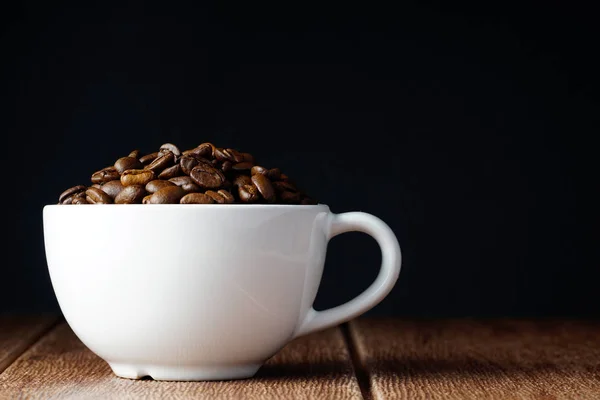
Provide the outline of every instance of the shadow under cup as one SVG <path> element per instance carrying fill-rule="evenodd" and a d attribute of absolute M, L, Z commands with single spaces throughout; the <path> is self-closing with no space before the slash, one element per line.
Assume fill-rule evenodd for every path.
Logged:
<path fill-rule="evenodd" d="M 254 375 L 260 366 L 294 337 L 325 326 L 308 327 L 319 313 L 312 309 L 324 266 L 327 242 L 332 235 L 332 214 L 326 205 L 306 206 L 278 205 L 82 205 L 76 206 L 48 205 L 43 211 L 45 249 L 51 280 L 58 302 L 68 324 L 88 348 L 109 363 L 116 375 L 134 379 L 149 375 L 158 380 L 195 380 L 243 378 Z"/>

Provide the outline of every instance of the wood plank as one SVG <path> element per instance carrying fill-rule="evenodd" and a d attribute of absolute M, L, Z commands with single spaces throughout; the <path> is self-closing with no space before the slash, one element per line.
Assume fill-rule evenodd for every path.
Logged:
<path fill-rule="evenodd" d="M 6 369 L 10 364 L 38 339 L 44 333 L 54 324 L 58 321 L 59 316 L 43 315 L 38 316 L 12 315 L 0 315 L 0 373 Z"/>
<path fill-rule="evenodd" d="M 359 368 L 365 370 L 373 399 L 596 399 L 600 398 L 600 321 L 484 321 L 462 320 L 440 321 L 417 321 L 374 319 L 360 319 L 350 324 L 351 350 L 356 353 Z"/>
<path fill-rule="evenodd" d="M 104 361 L 89 351 L 75 336 L 69 327 L 63 322 L 11 365 L 0 377 L 0 393 L 9 398 L 21 396 L 30 399 L 57 399 L 61 398 L 98 399 L 120 398 L 135 399 L 163 398 L 176 399 L 192 398 L 199 399 L 328 399 L 362 399 L 360 389 L 354 375 L 349 353 L 340 329 L 332 329 L 297 339 L 283 349 L 263 366 L 255 378 L 245 380 L 222 382 L 162 382 L 150 380 L 132 380 L 116 377 Z"/>

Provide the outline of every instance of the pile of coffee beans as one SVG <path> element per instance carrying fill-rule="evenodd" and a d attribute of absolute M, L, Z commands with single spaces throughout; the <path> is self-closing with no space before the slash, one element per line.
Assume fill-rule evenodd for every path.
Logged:
<path fill-rule="evenodd" d="M 292 204 L 307 205 L 318 204 L 315 200 L 300 191 L 288 177 L 278 168 L 266 168 L 256 164 L 253 155 L 230 148 L 219 148 L 210 143 L 203 143 L 195 148 L 182 151 L 174 144 L 166 143 L 161 146 L 158 152 L 142 155 L 137 149 L 124 157 L 118 159 L 115 163 L 92 174 L 91 185 L 78 185 L 65 190 L 59 197 L 59 204 L 214 204 L 250 203 L 255 204 Z"/>

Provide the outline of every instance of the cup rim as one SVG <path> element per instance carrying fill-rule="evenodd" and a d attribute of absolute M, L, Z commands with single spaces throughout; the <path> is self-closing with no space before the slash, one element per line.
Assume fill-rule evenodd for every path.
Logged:
<path fill-rule="evenodd" d="M 329 208 L 328 204 L 320 203 L 313 205 L 289 204 L 243 204 L 239 203 L 229 204 L 218 204 L 215 203 L 211 204 L 100 204 L 102 205 L 94 204 L 64 205 L 58 204 L 45 204 L 43 209 L 59 207 L 62 209 L 78 209 L 82 207 L 88 208 L 92 207 L 101 209 L 117 207 L 136 208 L 143 207 L 144 209 L 175 208 L 187 209 L 208 208 L 222 209 L 235 208 L 269 209 L 306 209 Z"/>

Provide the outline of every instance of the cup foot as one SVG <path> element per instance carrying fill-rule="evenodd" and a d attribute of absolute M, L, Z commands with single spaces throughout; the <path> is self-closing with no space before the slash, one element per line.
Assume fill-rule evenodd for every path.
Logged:
<path fill-rule="evenodd" d="M 155 380 L 172 381 L 194 381 L 225 380 L 242 379 L 254 376 L 262 364 L 250 364 L 229 366 L 213 367 L 170 366 L 150 365 L 142 365 L 119 363 L 109 363 L 112 370 L 119 377 L 131 379 L 140 379 L 144 377 L 150 377 Z"/>

